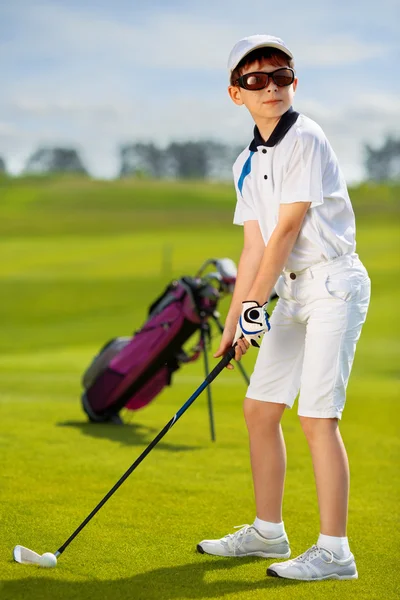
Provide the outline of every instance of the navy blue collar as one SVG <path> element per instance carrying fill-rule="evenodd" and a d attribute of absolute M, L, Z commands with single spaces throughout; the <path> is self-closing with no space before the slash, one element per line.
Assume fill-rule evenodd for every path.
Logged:
<path fill-rule="evenodd" d="M 284 137 L 297 120 L 299 116 L 299 112 L 294 111 L 291 106 L 288 111 L 283 114 L 269 138 L 265 141 L 261 136 L 257 126 L 254 127 L 254 138 L 248 148 L 253 152 L 257 151 L 258 146 L 263 146 L 272 147 L 278 144 Z"/>

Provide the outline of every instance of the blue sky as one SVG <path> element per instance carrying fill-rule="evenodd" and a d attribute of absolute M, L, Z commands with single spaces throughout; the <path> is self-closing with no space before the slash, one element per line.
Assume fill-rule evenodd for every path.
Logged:
<path fill-rule="evenodd" d="M 257 33 L 268 33 L 282 37 L 294 53 L 299 84 L 294 106 L 318 122 L 326 132 L 349 182 L 364 178 L 362 144 L 379 145 L 387 134 L 400 135 L 399 67 L 400 57 L 400 3 L 396 0 L 364 1 L 324 0 L 287 0 L 281 3 L 253 0 L 152 1 L 102 0 L 14 0 L 0 5 L 0 153 L 11 172 L 18 173 L 27 157 L 38 145 L 65 144 L 77 146 L 90 170 L 97 177 L 113 177 L 118 171 L 118 146 L 129 141 L 154 141 L 162 146 L 172 140 L 213 138 L 244 147 L 251 138 L 252 123 L 245 109 L 234 106 L 228 98 L 226 61 L 233 44 L 242 37 Z"/>

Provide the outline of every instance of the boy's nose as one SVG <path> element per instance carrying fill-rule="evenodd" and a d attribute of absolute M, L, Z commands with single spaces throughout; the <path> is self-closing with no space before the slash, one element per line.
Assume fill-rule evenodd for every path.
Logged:
<path fill-rule="evenodd" d="M 268 84 L 267 88 L 266 88 L 268 92 L 275 91 L 279 88 L 278 87 L 272 79 L 271 79 Z"/>

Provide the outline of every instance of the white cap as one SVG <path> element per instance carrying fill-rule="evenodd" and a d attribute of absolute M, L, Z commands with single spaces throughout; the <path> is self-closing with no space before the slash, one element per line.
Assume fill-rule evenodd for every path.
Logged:
<path fill-rule="evenodd" d="M 293 55 L 281 38 L 264 34 L 262 35 L 253 35 L 239 40 L 233 48 L 228 59 L 228 68 L 231 73 L 245 56 L 254 50 L 259 48 L 268 47 L 275 48 L 285 53 L 289 57 L 293 60 Z"/>

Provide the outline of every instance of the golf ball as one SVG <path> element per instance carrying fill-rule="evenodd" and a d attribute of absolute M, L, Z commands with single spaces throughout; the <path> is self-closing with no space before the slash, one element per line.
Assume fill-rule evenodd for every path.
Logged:
<path fill-rule="evenodd" d="M 56 566 L 57 564 L 57 559 L 55 555 L 49 552 L 47 552 L 42 555 L 41 556 L 39 560 L 39 565 L 42 567 L 51 568 Z"/>

